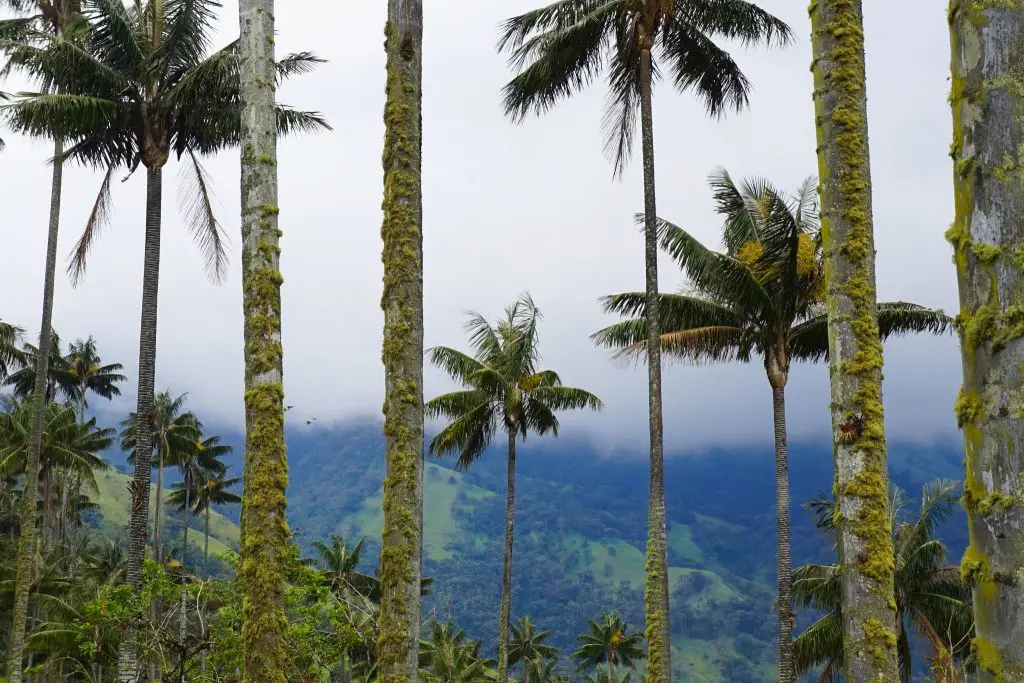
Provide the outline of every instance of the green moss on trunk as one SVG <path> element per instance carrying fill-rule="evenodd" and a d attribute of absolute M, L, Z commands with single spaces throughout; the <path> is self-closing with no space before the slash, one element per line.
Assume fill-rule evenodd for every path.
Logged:
<path fill-rule="evenodd" d="M 887 460 L 881 387 L 882 349 L 877 321 L 865 79 L 862 7 L 859 0 L 817 0 L 810 7 L 814 61 L 816 119 L 818 134 L 822 229 L 826 255 L 825 273 L 829 331 L 836 472 L 834 488 L 841 509 L 839 539 L 844 595 L 850 599 L 843 607 L 845 676 L 849 680 L 896 681 L 895 605 L 893 598 L 893 548 L 889 525 Z M 854 431 L 839 428 L 851 421 L 858 425 Z"/>
<path fill-rule="evenodd" d="M 421 151 L 422 6 L 420 0 L 389 0 L 385 45 L 387 60 L 385 120 L 383 224 L 382 228 L 384 277 L 381 304 L 385 316 L 382 356 L 385 372 L 384 428 L 387 472 L 384 484 L 383 506 L 384 520 L 380 566 L 382 594 L 378 651 L 378 680 L 382 683 L 408 683 L 417 679 L 420 617 L 420 587 L 422 544 L 423 394 L 423 291 Z"/>

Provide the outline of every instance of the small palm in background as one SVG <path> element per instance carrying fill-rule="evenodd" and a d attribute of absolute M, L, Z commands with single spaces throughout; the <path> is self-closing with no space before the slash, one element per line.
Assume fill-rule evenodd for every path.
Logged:
<path fill-rule="evenodd" d="M 636 662 L 646 657 L 642 647 L 644 636 L 638 632 L 630 632 L 629 627 L 617 612 L 607 612 L 597 620 L 588 621 L 587 632 L 577 638 L 580 645 L 571 656 L 577 660 L 579 672 L 607 664 L 607 675 L 610 681 L 618 681 L 617 671 L 620 667 L 626 670 L 634 668 Z"/>
<path fill-rule="evenodd" d="M 957 663 L 967 664 L 973 632 L 971 588 L 963 580 L 960 568 L 946 564 L 947 548 L 935 535 L 936 529 L 956 511 L 959 484 L 941 479 L 923 487 L 918 514 L 913 518 L 908 511 L 910 501 L 901 489 L 893 488 L 890 505 L 896 565 L 895 574 L 895 594 L 897 606 L 897 645 L 901 682 L 909 683 L 913 669 L 911 639 L 915 634 L 932 653 L 933 666 L 953 682 Z M 795 569 L 794 594 L 796 605 L 825 614 L 802 632 L 793 643 L 798 674 L 803 674 L 813 668 L 822 667 L 821 680 L 837 680 L 843 669 L 843 632 L 841 624 L 841 586 L 838 566 L 810 564 Z M 817 528 L 834 537 L 837 508 L 833 497 L 823 495 L 806 505 L 815 515 Z"/>
<path fill-rule="evenodd" d="M 450 422 L 430 441 L 429 452 L 439 456 L 457 453 L 456 469 L 465 470 L 483 455 L 495 434 L 503 430 L 507 438 L 507 489 L 501 602 L 499 621 L 499 678 L 503 683 L 507 676 L 511 599 L 511 569 L 514 532 L 516 445 L 518 439 L 525 440 L 529 433 L 558 435 L 559 423 L 555 413 L 562 410 L 601 409 L 602 403 L 595 395 L 582 389 L 564 386 L 556 371 L 539 369 L 538 328 L 540 313 L 528 293 L 506 308 L 504 317 L 494 324 L 478 313 L 471 313 L 466 327 L 475 354 L 471 356 L 452 348 L 440 346 L 427 351 L 429 359 L 465 388 L 433 398 L 425 406 L 428 418 L 444 417 Z"/>
<path fill-rule="evenodd" d="M 518 663 L 523 663 L 523 683 L 541 683 L 548 664 L 557 661 L 558 653 L 556 648 L 544 643 L 552 634 L 551 630 L 537 631 L 528 616 L 523 616 L 518 622 L 513 624 L 512 629 L 508 657 L 508 666 L 511 671 Z"/>

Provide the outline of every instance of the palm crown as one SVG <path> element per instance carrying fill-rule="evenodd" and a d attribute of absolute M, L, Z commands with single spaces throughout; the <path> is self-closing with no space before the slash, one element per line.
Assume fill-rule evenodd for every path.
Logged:
<path fill-rule="evenodd" d="M 897 619 L 897 647 L 902 682 L 910 681 L 912 669 L 910 634 L 917 634 L 929 644 L 936 656 L 934 661 L 949 668 L 951 657 L 964 658 L 969 652 L 973 629 L 970 588 L 962 578 L 960 568 L 946 565 L 946 547 L 935 534 L 936 528 L 951 516 L 956 508 L 958 484 L 940 480 L 924 487 L 917 518 L 908 515 L 909 499 L 899 488 L 892 489 L 890 510 L 896 565 L 894 577 Z M 825 614 L 796 638 L 794 644 L 795 662 L 799 675 L 814 667 L 823 666 L 822 680 L 835 675 L 843 669 L 840 578 L 838 566 L 811 564 L 795 569 L 794 596 L 797 604 Z M 806 505 L 815 515 L 817 528 L 831 535 L 835 534 L 836 501 L 830 496 L 822 495 Z"/>
<path fill-rule="evenodd" d="M 88 404 L 86 398 L 90 392 L 109 400 L 121 394 L 117 384 L 127 379 L 119 372 L 124 368 L 120 363 L 103 364 L 97 350 L 96 340 L 90 335 L 85 341 L 78 339 L 69 346 L 69 351 L 65 359 L 67 363 L 66 371 L 76 386 L 75 398 L 85 408 Z"/>
<path fill-rule="evenodd" d="M 201 425 L 193 412 L 182 410 L 188 397 L 187 393 L 174 397 L 167 391 L 157 394 L 154 400 L 154 407 L 150 422 L 153 432 L 153 443 L 160 457 L 159 461 L 165 466 L 175 465 L 183 457 L 195 450 L 201 436 Z M 121 450 L 129 453 L 128 457 L 129 465 L 134 463 L 137 434 L 136 427 L 136 415 L 133 411 L 121 424 L 120 444 Z"/>
<path fill-rule="evenodd" d="M 718 212 L 723 218 L 724 253 L 712 251 L 683 229 L 659 218 L 660 245 L 688 277 L 688 286 L 678 294 L 659 294 L 662 352 L 670 357 L 697 362 L 736 360 L 746 362 L 759 355 L 770 372 L 780 372 L 783 385 L 791 360 L 820 361 L 828 357 L 827 315 L 824 309 L 824 271 L 814 179 L 805 180 L 793 197 L 786 197 L 762 179 L 748 180 L 737 186 L 725 170 L 718 170 L 710 178 Z M 595 343 L 618 350 L 620 356 L 643 356 L 647 342 L 644 293 L 636 292 L 603 297 L 603 310 L 631 318 L 593 334 Z M 904 302 L 878 304 L 879 329 L 882 338 L 913 332 L 944 333 L 951 328 L 952 319 L 941 312 Z"/>
<path fill-rule="evenodd" d="M 644 653 L 641 647 L 643 635 L 637 632 L 629 632 L 628 627 L 619 614 L 612 611 L 603 615 L 598 621 L 589 620 L 586 633 L 578 637 L 579 648 L 571 655 L 577 660 L 580 672 L 605 663 L 631 668 L 635 661 L 644 658 Z"/>
<path fill-rule="evenodd" d="M 511 435 L 525 439 L 529 432 L 557 434 L 559 426 L 555 411 L 586 408 L 601 409 L 602 403 L 596 396 L 582 389 L 563 386 L 558 375 L 553 370 L 538 370 L 536 366 L 539 359 L 537 329 L 540 314 L 529 295 L 525 295 L 506 309 L 504 317 L 494 326 L 480 314 L 472 313 L 466 327 L 475 354 L 471 356 L 448 347 L 435 347 L 428 352 L 430 360 L 467 388 L 436 397 L 425 405 L 428 418 L 445 417 L 452 421 L 431 440 L 429 451 L 441 455 L 459 451 L 458 469 L 467 469 L 483 452 L 500 426 Z"/>
<path fill-rule="evenodd" d="M 207 56 L 210 32 L 218 3 L 213 0 L 167 0 L 163 2 L 126 4 L 121 0 L 94 0 L 83 11 L 83 20 L 72 25 L 77 40 L 50 40 L 41 46 L 35 41 L 7 45 L 12 63 L 44 85 L 44 93 L 26 93 L 4 109 L 13 129 L 35 136 L 62 137 L 71 143 L 61 157 L 107 170 L 100 193 L 68 268 L 76 279 L 84 272 L 86 256 L 97 233 L 109 216 L 111 176 L 118 167 L 160 169 L 172 153 L 187 160 L 185 169 L 191 174 L 190 199 L 184 204 L 186 218 L 206 256 L 211 275 L 219 279 L 226 265 L 222 234 L 213 213 L 205 174 L 197 158 L 237 144 L 240 138 L 241 110 L 237 42 Z M 280 133 L 327 128 L 327 124 L 317 112 L 303 112 L 281 105 L 276 109 Z M 307 52 L 285 56 L 278 64 L 278 78 L 307 72 L 322 60 Z"/>
<path fill-rule="evenodd" d="M 544 662 L 557 659 L 558 653 L 556 648 L 544 642 L 552 635 L 550 630 L 537 631 L 528 616 L 523 616 L 517 623 L 513 623 L 508 656 L 509 666 L 514 667 L 517 663 L 522 662 L 526 671 L 527 676 L 542 666 Z"/>
<path fill-rule="evenodd" d="M 519 73 L 504 89 L 505 111 L 515 120 L 521 120 L 531 111 L 542 112 L 588 85 L 605 69 L 608 83 L 608 102 L 604 120 L 607 150 L 613 157 L 617 173 L 622 170 L 631 150 L 640 95 L 640 62 L 642 50 L 651 50 L 655 78 L 660 74 L 659 64 L 665 64 L 677 90 L 694 92 L 712 115 L 719 115 L 729 108 L 741 109 L 747 103 L 749 83 L 731 56 L 713 41 L 719 37 L 747 44 L 790 42 L 791 30 L 784 22 L 744 0 L 559 0 L 547 6 L 512 18 L 504 23 L 498 49 L 510 52 L 510 63 Z"/>

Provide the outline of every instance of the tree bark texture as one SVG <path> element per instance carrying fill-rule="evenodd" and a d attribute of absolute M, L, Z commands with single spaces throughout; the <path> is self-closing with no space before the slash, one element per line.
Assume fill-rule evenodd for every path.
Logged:
<path fill-rule="evenodd" d="M 509 648 L 512 570 L 512 558 L 514 535 L 515 497 L 516 441 L 516 432 L 510 429 L 508 435 L 507 474 L 507 487 L 502 574 L 502 591 L 499 615 L 499 632 L 498 677 L 499 683 L 508 683 L 508 652 Z M 527 661 L 524 665 L 524 673 L 528 665 Z"/>
<path fill-rule="evenodd" d="M 239 4 L 241 90 L 243 107 L 241 126 L 241 213 L 244 315 L 245 319 L 245 387 L 246 443 L 241 530 L 240 576 L 243 594 L 243 682 L 248 683 L 285 683 L 285 633 L 287 626 L 284 604 L 286 547 L 289 535 L 286 519 L 287 462 L 284 435 L 283 349 L 281 340 L 280 247 L 277 164 L 276 73 L 274 50 L 274 0 L 241 0 Z"/>
<path fill-rule="evenodd" d="M 845 681 L 897 681 L 897 663 L 893 582 L 894 561 L 888 506 L 888 471 L 882 400 L 882 348 L 877 321 L 864 50 L 863 16 L 860 0 L 815 0 L 811 6 L 814 86 L 829 340 L 835 474 L 834 489 L 839 509 L 838 539 L 841 580 Z"/>
<path fill-rule="evenodd" d="M 1024 307 L 1021 303 L 1024 261 L 1024 79 L 1024 5 L 1013 0 L 954 0 L 949 7 L 952 56 L 952 92 L 955 219 L 947 235 L 954 248 L 961 306 L 959 319 L 964 380 L 955 408 L 966 441 L 964 503 L 968 513 L 969 543 L 961 565 L 964 578 L 972 583 L 977 635 L 971 646 L 978 660 L 979 682 L 1024 682 L 1024 449 Z"/>
<path fill-rule="evenodd" d="M 773 405 L 777 519 L 777 562 L 778 644 L 779 648 L 778 683 L 793 683 L 795 676 L 793 652 L 792 558 L 790 531 L 790 501 L 787 432 L 785 400 L 785 384 L 772 387 Z"/>
<path fill-rule="evenodd" d="M 420 622 L 420 593 L 423 511 L 423 294 L 422 205 L 421 161 L 422 157 L 422 49 L 423 21 L 421 0 L 388 0 L 388 18 L 385 30 L 386 68 L 385 138 L 383 155 L 384 185 L 382 238 L 384 274 L 382 305 L 384 320 L 382 357 L 385 369 L 384 432 L 386 443 L 386 471 L 383 506 L 384 520 L 380 563 L 382 594 L 378 653 L 379 683 L 411 683 L 417 681 Z"/>
<path fill-rule="evenodd" d="M 139 368 L 136 415 L 136 443 L 134 457 L 134 473 L 131 485 L 131 511 L 126 569 L 126 584 L 138 588 L 141 580 L 147 538 L 153 443 L 153 415 L 160 253 L 162 197 L 162 166 L 147 167 L 147 195 L 140 334 Z M 127 628 L 118 649 L 118 683 L 136 683 L 138 675 L 137 633 Z"/>
<path fill-rule="evenodd" d="M 648 336 L 647 345 L 647 363 L 649 379 L 649 412 L 650 482 L 646 560 L 645 609 L 646 635 L 648 646 L 648 678 L 651 683 L 668 683 L 671 678 L 671 639 L 669 621 L 669 591 L 664 476 L 662 393 L 658 273 L 658 247 L 652 103 L 652 61 L 650 49 L 643 49 L 640 58 L 640 85 L 645 229 L 645 313 Z"/>
<path fill-rule="evenodd" d="M 7 677 L 10 683 L 21 683 L 29 593 L 34 575 L 38 531 L 36 506 L 45 414 L 45 384 L 48 374 L 48 364 L 52 342 L 52 322 L 63 171 L 63 164 L 55 160 L 53 166 L 41 320 L 33 392 L 31 398 L 32 420 L 26 457 L 24 492 L 20 520 L 20 537 L 17 558 L 12 624 L 9 636 L 9 656 L 7 664 Z M 63 154 L 63 140 L 57 139 L 54 143 L 55 158 Z"/>

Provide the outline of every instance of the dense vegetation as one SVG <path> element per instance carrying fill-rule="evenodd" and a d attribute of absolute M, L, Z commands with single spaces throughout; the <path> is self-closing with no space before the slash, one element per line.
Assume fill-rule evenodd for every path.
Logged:
<path fill-rule="evenodd" d="M 876 287 L 861 1 L 817 0 L 810 5 L 818 172 L 789 197 L 764 179 L 734 180 L 722 169 L 711 176 L 724 247 L 715 252 L 657 213 L 652 92 L 666 74 L 675 93 L 696 97 L 713 117 L 745 108 L 751 84 L 720 41 L 780 49 L 791 43 L 793 28 L 747 0 L 563 0 L 507 19 L 497 44 L 514 73 L 501 93 L 510 119 L 546 112 L 603 74 L 607 78 L 606 149 L 621 174 L 639 128 L 643 163 L 644 290 L 605 296 L 600 304 L 624 320 L 591 334 L 591 340 L 647 367 L 649 425 L 648 463 L 591 463 L 584 449 L 518 454 L 529 434 L 558 436 L 560 412 L 604 407 L 601 398 L 540 367 L 540 309 L 526 293 L 495 320 L 474 312 L 467 323 L 469 353 L 445 345 L 424 350 L 422 149 L 423 9 L 421 0 L 387 0 L 383 173 L 383 426 L 322 436 L 332 442 L 286 452 L 277 136 L 331 131 L 321 114 L 279 104 L 276 85 L 321 63 L 313 52 L 275 55 L 274 0 L 239 1 L 239 40 L 211 49 L 221 5 L 213 0 L 0 0 L 0 76 L 17 71 L 35 90 L 1 95 L 0 120 L 13 132 L 54 144 L 40 325 L 30 331 L 0 319 L 0 594 L 6 681 L 49 681 L 442 682 L 587 680 L 667 682 L 675 678 L 794 682 L 801 674 L 856 683 L 932 680 L 1024 681 L 1024 582 L 1021 578 L 1020 381 L 1024 331 L 1020 301 L 1022 118 L 1017 58 L 1024 30 L 1024 5 L 1006 0 L 951 2 L 956 220 L 947 235 L 955 250 L 963 307 L 957 319 L 909 302 L 879 303 Z M 225 273 L 225 249 L 201 157 L 235 149 L 240 161 L 245 434 L 239 439 L 216 434 L 178 396 L 155 387 L 164 169 L 177 160 L 188 174 L 186 218 L 215 282 Z M 71 162 L 100 171 L 100 190 L 67 267 L 73 282 L 85 277 L 88 255 L 111 210 L 113 174 L 145 169 L 146 187 L 136 410 L 112 417 L 94 402 L 119 396 L 126 381 L 121 363 L 104 363 L 93 336 L 64 346 L 52 323 L 64 166 Z M 774 401 L 774 457 L 742 459 L 742 467 L 769 470 L 737 481 L 721 477 L 743 454 L 665 464 L 661 358 L 764 364 Z M 963 484 L 923 477 L 889 452 L 882 406 L 883 340 L 899 334 L 941 334 L 961 332 L 965 380 L 955 411 L 967 443 Z M 829 361 L 833 466 L 801 459 L 788 442 L 785 390 L 793 361 Z M 436 364 L 460 385 L 456 392 L 424 397 L 424 362 Z M 659 292 L 658 250 L 673 258 L 685 277 L 680 294 Z M 969 541 L 949 525 L 962 494 Z M 425 449 L 425 419 L 444 419 Z M 806 500 L 810 515 L 791 518 L 792 501 Z M 959 569 L 947 561 L 951 548 L 966 547 Z M 906 490 L 921 491 L 920 507 L 911 514 Z M 805 491 L 832 478 L 832 494 Z M 425 452 L 456 464 L 427 462 Z"/>

